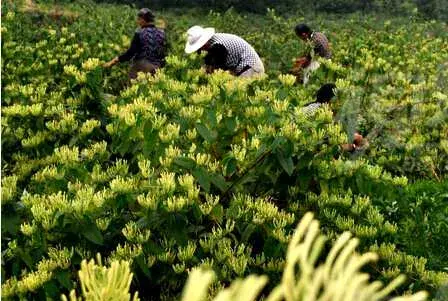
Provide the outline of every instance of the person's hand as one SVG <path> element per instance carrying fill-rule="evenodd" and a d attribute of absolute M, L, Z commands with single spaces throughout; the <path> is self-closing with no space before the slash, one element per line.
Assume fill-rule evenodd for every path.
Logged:
<path fill-rule="evenodd" d="M 293 68 L 301 68 L 304 57 L 300 57 L 294 60 Z"/>
<path fill-rule="evenodd" d="M 364 139 L 362 135 L 358 133 L 355 133 L 354 136 L 353 144 L 354 144 L 358 147 L 362 145 Z"/>
<path fill-rule="evenodd" d="M 303 69 L 309 66 L 311 62 L 307 57 L 299 57 L 301 58 L 297 58 L 294 62 L 293 67 L 291 70 L 296 73 L 298 73 Z"/>
<path fill-rule="evenodd" d="M 354 136 L 353 144 L 354 144 L 356 149 L 360 149 L 364 150 L 368 148 L 369 146 L 369 141 L 364 137 L 360 134 L 359 133 L 355 133 Z"/>
<path fill-rule="evenodd" d="M 302 66 L 303 68 L 307 68 L 311 63 L 311 59 L 307 58 L 309 57 L 304 57 L 302 62 Z"/>
<path fill-rule="evenodd" d="M 308 66 L 310 63 L 309 59 L 306 57 L 299 57 L 301 58 L 297 58 L 294 64 L 294 67 L 300 68 L 304 68 Z"/>
<path fill-rule="evenodd" d="M 118 64 L 118 59 L 116 56 L 115 58 L 108 62 L 103 65 L 104 68 L 109 68 L 116 64 L 117 62 Z"/>
<path fill-rule="evenodd" d="M 355 144 L 351 144 L 347 143 L 346 144 L 342 144 L 341 146 L 343 151 L 347 152 L 351 152 L 355 150 L 356 148 Z"/>

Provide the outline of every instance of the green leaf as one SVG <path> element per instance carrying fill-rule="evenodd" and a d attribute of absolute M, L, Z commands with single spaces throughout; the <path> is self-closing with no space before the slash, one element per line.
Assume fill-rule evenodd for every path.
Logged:
<path fill-rule="evenodd" d="M 230 184 L 226 182 L 223 176 L 218 174 L 214 174 L 216 175 L 212 175 L 211 178 L 210 177 L 212 183 L 222 191 L 220 192 L 225 192 L 228 188 L 230 185 Z"/>
<path fill-rule="evenodd" d="M 19 229 L 20 225 L 20 219 L 18 215 L 4 215 L 2 212 L 1 223 L 2 233 L 7 232 L 13 235 L 15 235 Z"/>
<path fill-rule="evenodd" d="M 237 125 L 235 117 L 225 117 L 223 121 L 227 129 L 230 133 L 234 133 Z"/>
<path fill-rule="evenodd" d="M 257 150 L 257 151 L 255 155 L 257 157 L 258 157 L 264 154 L 268 148 L 265 144 L 262 144 Z M 272 145 L 270 148 L 272 149 Z"/>
<path fill-rule="evenodd" d="M 134 259 L 137 263 L 143 273 L 149 278 L 151 275 L 150 271 L 147 265 L 144 261 L 142 257 L 140 256 L 138 256 L 138 257 Z"/>
<path fill-rule="evenodd" d="M 216 112 L 213 108 L 213 110 L 209 110 L 207 113 L 207 119 L 209 123 L 212 127 L 216 127 L 217 125 Z"/>
<path fill-rule="evenodd" d="M 206 171 L 204 169 L 200 168 L 197 168 L 192 171 L 192 174 L 196 179 L 204 190 L 208 193 L 210 190 L 210 178 Z"/>
<path fill-rule="evenodd" d="M 79 138 L 78 136 L 74 136 L 70 139 L 69 144 L 70 148 L 71 147 L 75 145 L 77 144 L 75 143 L 78 143 Z"/>
<path fill-rule="evenodd" d="M 278 243 L 278 242 L 275 238 L 271 237 L 269 237 L 265 240 L 263 250 L 267 258 L 268 257 L 275 257 L 282 256 L 282 252 L 284 252 L 284 250 L 282 250 L 282 244 Z"/>
<path fill-rule="evenodd" d="M 232 156 L 226 156 L 223 160 L 222 162 L 224 167 L 224 174 L 225 176 L 229 176 L 235 173 L 237 168 L 237 163 L 236 159 Z"/>
<path fill-rule="evenodd" d="M 287 98 L 288 96 L 288 90 L 287 90 L 284 88 L 280 88 L 277 93 L 277 97 L 279 100 L 283 100 Z"/>
<path fill-rule="evenodd" d="M 219 204 L 218 204 L 211 210 L 210 215 L 212 219 L 217 221 L 217 222 L 221 223 L 223 218 L 224 212 L 223 206 Z"/>
<path fill-rule="evenodd" d="M 56 273 L 55 276 L 59 283 L 65 288 L 69 290 L 71 290 L 73 287 L 72 283 L 70 279 L 70 273 L 66 271 L 60 271 Z"/>
<path fill-rule="evenodd" d="M 272 143 L 270 148 L 273 150 L 276 150 L 286 139 L 283 137 L 276 137 Z"/>
<path fill-rule="evenodd" d="M 313 158 L 313 156 L 311 153 L 303 152 L 298 156 L 298 161 L 296 167 L 298 169 L 308 169 Z"/>
<path fill-rule="evenodd" d="M 294 168 L 294 166 L 293 161 L 291 156 L 288 156 L 286 159 L 282 151 L 277 151 L 276 154 L 279 162 L 282 167 L 287 173 L 290 177 L 292 175 Z"/>
<path fill-rule="evenodd" d="M 226 101 L 227 97 L 227 94 L 225 90 L 221 85 L 220 87 L 220 97 L 222 101 Z"/>
<path fill-rule="evenodd" d="M 20 257 L 30 269 L 31 268 L 33 267 L 33 261 L 30 255 L 27 251 L 24 251 L 20 248 L 18 252 L 20 255 Z"/>
<path fill-rule="evenodd" d="M 121 142 L 117 149 L 120 154 L 121 155 L 123 156 L 129 149 L 129 148 L 131 144 L 129 140 L 126 140 Z"/>
<path fill-rule="evenodd" d="M 184 168 L 189 169 L 190 169 L 194 168 L 196 164 L 195 161 L 190 158 L 186 157 L 176 157 L 173 162 L 177 165 Z"/>
<path fill-rule="evenodd" d="M 143 132 L 145 139 L 151 135 L 154 129 L 153 128 L 151 120 L 147 120 L 144 125 Z"/>
<path fill-rule="evenodd" d="M 212 142 L 216 139 L 216 135 L 209 130 L 204 124 L 199 123 L 197 124 L 196 125 L 196 129 L 201 136 L 208 142 Z"/>
<path fill-rule="evenodd" d="M 192 210 L 193 216 L 196 220 L 200 220 L 202 218 L 203 214 L 200 208 L 198 207 L 200 206 L 194 206 L 190 209 Z"/>
<path fill-rule="evenodd" d="M 49 300 L 54 299 L 58 296 L 60 295 L 60 289 L 55 283 L 55 281 L 49 281 L 44 284 L 44 289 L 46 296 L 45 300 L 46 299 Z"/>
<path fill-rule="evenodd" d="M 84 228 L 82 232 L 83 236 L 84 236 L 90 241 L 96 244 L 101 245 L 103 244 L 104 240 L 103 241 L 103 236 L 99 230 L 96 226 L 96 225 L 92 223 L 90 226 Z"/>
<path fill-rule="evenodd" d="M 241 242 L 243 243 L 247 243 L 250 237 L 254 232 L 257 228 L 258 227 L 253 224 L 248 224 L 246 228 L 244 230 L 241 236 Z"/>
<path fill-rule="evenodd" d="M 153 129 L 152 124 L 149 120 L 145 124 L 143 132 L 144 134 L 143 154 L 148 157 L 149 157 L 152 151 L 157 145 L 157 131 Z"/>

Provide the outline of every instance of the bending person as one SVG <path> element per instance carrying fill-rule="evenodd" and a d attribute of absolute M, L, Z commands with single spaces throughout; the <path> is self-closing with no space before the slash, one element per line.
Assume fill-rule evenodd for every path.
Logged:
<path fill-rule="evenodd" d="M 217 69 L 228 70 L 235 76 L 248 77 L 264 74 L 264 65 L 260 58 L 254 49 L 250 44 L 240 37 L 232 34 L 222 33 L 215 33 L 215 28 L 204 28 L 200 26 L 192 26 L 187 32 L 188 36 L 185 51 L 188 54 L 195 52 L 206 51 L 205 62 L 207 72 L 210 73 Z"/>

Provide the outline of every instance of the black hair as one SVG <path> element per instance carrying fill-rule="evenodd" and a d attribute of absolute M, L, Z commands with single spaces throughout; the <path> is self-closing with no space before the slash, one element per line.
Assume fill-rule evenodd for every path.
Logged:
<path fill-rule="evenodd" d="M 325 103 L 330 102 L 331 99 L 335 96 L 334 89 L 336 88 L 335 84 L 331 83 L 327 83 L 329 84 L 324 84 L 324 85 L 320 87 L 316 94 L 316 101 L 320 103 Z"/>
<path fill-rule="evenodd" d="M 144 8 L 140 9 L 137 15 L 140 19 L 141 18 L 147 22 L 153 22 L 155 20 L 155 16 L 152 12 L 152 11 L 147 8 Z"/>
<path fill-rule="evenodd" d="M 215 44 L 208 49 L 208 52 L 204 59 L 205 64 L 209 66 L 212 66 L 218 69 L 226 70 L 227 68 L 226 61 L 228 54 L 228 53 L 227 49 L 223 46 L 219 44 Z"/>
<path fill-rule="evenodd" d="M 302 33 L 311 34 L 311 28 L 307 25 L 303 23 L 296 25 L 295 30 L 296 35 L 301 35 Z"/>

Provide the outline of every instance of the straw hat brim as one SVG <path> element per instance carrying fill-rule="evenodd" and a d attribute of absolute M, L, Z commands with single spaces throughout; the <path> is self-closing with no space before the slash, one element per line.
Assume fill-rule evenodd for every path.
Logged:
<path fill-rule="evenodd" d="M 185 48 L 185 52 L 188 54 L 195 52 L 205 45 L 212 37 L 215 33 L 215 29 L 213 28 L 204 28 L 203 34 L 201 36 L 198 40 L 191 44 L 187 41 Z"/>

